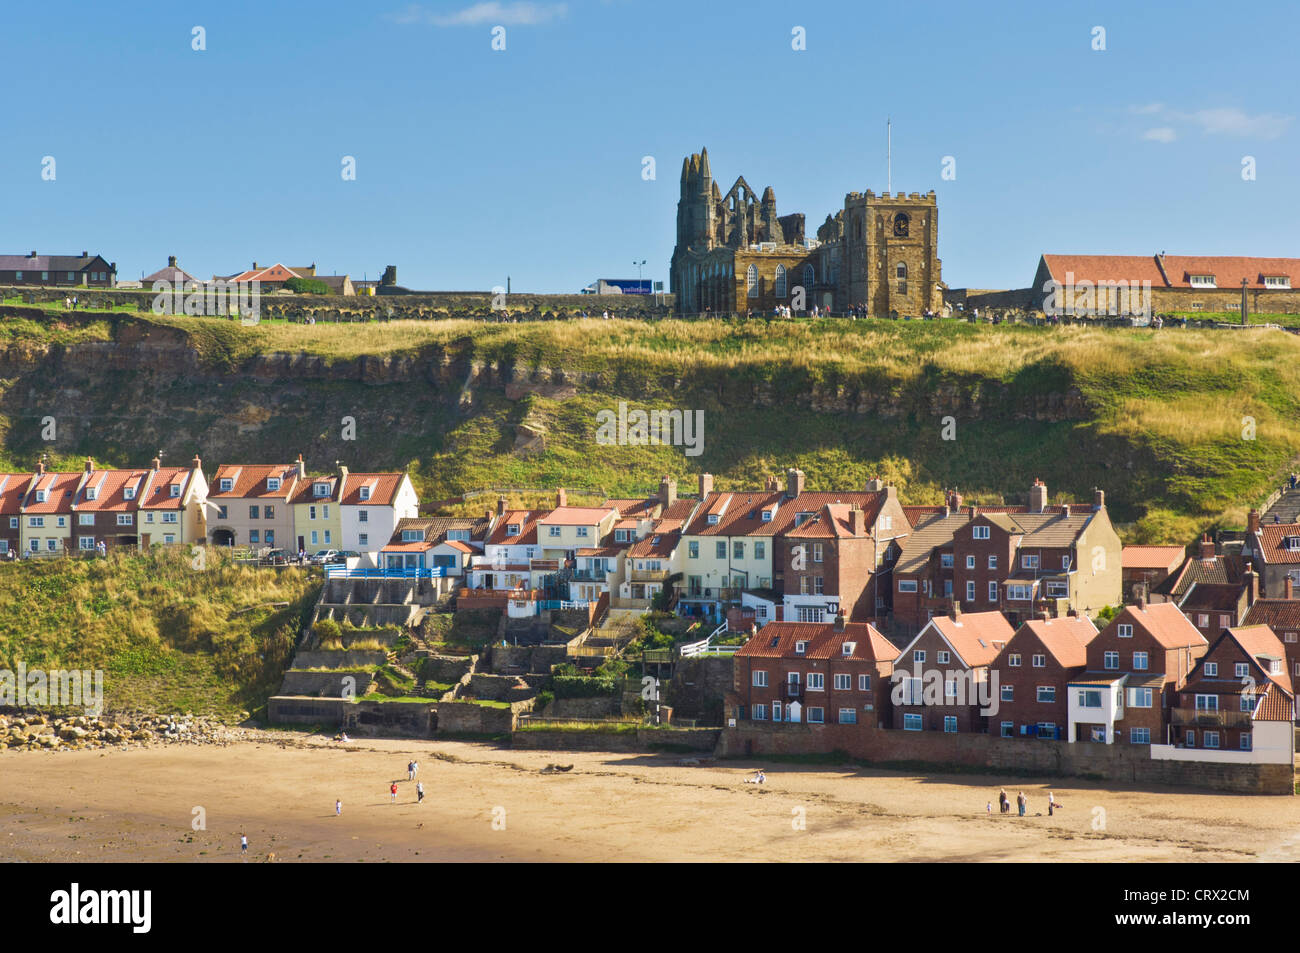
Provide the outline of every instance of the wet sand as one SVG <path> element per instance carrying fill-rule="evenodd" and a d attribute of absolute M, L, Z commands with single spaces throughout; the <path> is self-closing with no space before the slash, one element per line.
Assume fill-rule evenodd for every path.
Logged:
<path fill-rule="evenodd" d="M 703 760 L 697 765 L 680 765 L 681 756 L 513 750 L 472 743 L 366 739 L 340 744 L 301 735 L 265 733 L 260 740 L 221 746 L 175 746 L 125 750 L 0 753 L 0 857 L 10 861 L 268 861 L 382 862 L 403 861 L 1300 861 L 1300 798 L 1231 795 L 1176 788 L 1144 789 L 1069 779 L 1057 782 L 764 763 L 766 785 L 743 784 L 761 762 Z M 415 783 L 406 781 L 406 763 L 418 759 L 426 800 L 416 804 Z M 1014 797 L 1022 789 L 1030 799 L 1028 817 L 1014 816 Z M 997 788 L 1006 787 L 1013 814 L 998 815 Z M 568 773 L 541 774 L 550 763 L 574 766 Z M 1047 817 L 1047 791 L 1065 806 Z M 239 834 L 249 837 L 248 857 L 240 858 Z M 399 780 L 398 802 L 390 804 L 390 781 Z M 206 829 L 192 829 L 199 807 Z M 334 816 L 335 797 L 343 801 L 343 815 Z"/>

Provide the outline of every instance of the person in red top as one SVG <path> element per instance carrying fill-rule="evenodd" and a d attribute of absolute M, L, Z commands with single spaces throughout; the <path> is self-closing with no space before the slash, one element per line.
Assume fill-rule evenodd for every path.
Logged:
<path fill-rule="evenodd" d="M 393 781 L 390 787 L 391 803 L 395 803 L 397 795 L 397 782 Z"/>

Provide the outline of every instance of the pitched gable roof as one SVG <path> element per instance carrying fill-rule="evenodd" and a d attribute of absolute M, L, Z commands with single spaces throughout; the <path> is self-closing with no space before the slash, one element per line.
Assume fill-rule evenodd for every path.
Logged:
<path fill-rule="evenodd" d="M 1087 662 L 1086 647 L 1098 634 L 1096 627 L 1085 617 L 1064 616 L 1060 618 L 1044 620 L 1036 619 L 1024 622 L 1003 649 L 1002 655 L 1016 647 L 1019 640 L 1023 645 L 1022 633 L 1030 633 L 1036 637 L 1043 647 L 1063 668 L 1084 668 Z"/>
<path fill-rule="evenodd" d="M 897 648 L 869 623 L 845 623 L 842 631 L 836 631 L 833 623 L 771 622 L 764 626 L 737 651 L 738 656 L 769 658 L 851 658 L 880 662 L 892 662 L 897 654 Z M 854 643 L 853 654 L 845 656 L 843 650 L 844 643 Z M 807 642 L 804 653 L 797 653 L 794 648 L 799 641 Z"/>
<path fill-rule="evenodd" d="M 1145 632 L 1165 649 L 1173 649 L 1206 645 L 1207 641 L 1175 603 L 1148 603 L 1144 608 L 1136 605 L 1126 607 L 1103 629 L 1102 636 L 1112 637 L 1117 630 L 1118 625 L 1126 621 Z"/>
<path fill-rule="evenodd" d="M 968 669 L 989 665 L 1014 635 L 1014 630 L 1000 611 L 982 612 L 961 612 L 955 621 L 950 615 L 934 616 L 904 650 L 896 656 L 900 665 L 904 663 L 904 657 L 910 648 L 930 627 L 939 633 Z"/>

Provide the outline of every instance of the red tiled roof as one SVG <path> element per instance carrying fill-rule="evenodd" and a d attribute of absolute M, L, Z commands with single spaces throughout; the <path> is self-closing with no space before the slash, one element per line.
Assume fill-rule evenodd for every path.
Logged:
<path fill-rule="evenodd" d="M 1289 537 L 1300 538 L 1300 524 L 1295 523 L 1261 524 L 1257 537 L 1257 544 L 1255 548 L 1259 551 L 1261 559 L 1267 564 L 1300 564 L 1300 549 L 1289 550 L 1284 541 Z"/>
<path fill-rule="evenodd" d="M 669 558 L 680 542 L 680 532 L 652 532 L 650 535 L 634 543 L 628 550 L 628 556 L 632 558 Z"/>
<path fill-rule="evenodd" d="M 1229 634 L 1254 661 L 1263 656 L 1280 660 L 1281 664 L 1277 672 L 1265 671 L 1270 680 L 1284 688 L 1288 693 L 1292 693 L 1292 682 L 1287 667 L 1287 655 L 1283 644 L 1271 628 L 1265 625 L 1231 627 L 1227 630 Z"/>
<path fill-rule="evenodd" d="M 374 473 L 350 473 L 346 476 L 340 505 L 364 505 L 385 506 L 392 505 L 405 475 L 400 472 Z M 370 487 L 369 499 L 361 500 L 360 489 L 366 486 Z"/>
<path fill-rule="evenodd" d="M 78 512 L 115 511 L 133 511 L 137 509 L 137 501 L 149 471 L 144 469 L 134 470 L 96 470 L 89 474 L 86 482 L 76 502 Z M 132 501 L 125 498 L 125 491 L 129 486 L 135 491 Z M 95 499 L 89 498 L 91 487 L 97 490 Z"/>
<path fill-rule="evenodd" d="M 799 513 L 816 514 L 828 505 L 857 503 L 864 511 L 866 527 L 873 527 L 886 496 L 884 492 L 855 491 L 833 492 L 805 492 L 791 499 L 783 491 L 741 492 L 711 492 L 689 525 L 684 530 L 684 535 L 709 536 L 774 536 L 792 529 Z M 769 521 L 763 521 L 762 514 L 774 505 L 777 511 Z M 708 517 L 712 512 L 720 516 L 715 525 L 708 524 Z"/>
<path fill-rule="evenodd" d="M 280 465 L 225 465 L 219 466 L 211 484 L 209 499 L 267 498 L 287 501 L 293 488 L 292 483 L 297 477 L 297 464 Z M 271 477 L 280 477 L 280 490 L 272 491 L 267 489 L 267 480 Z M 220 489 L 222 479 L 234 479 L 233 488 L 227 492 Z"/>
<path fill-rule="evenodd" d="M 872 661 L 892 662 L 898 649 L 869 623 L 845 623 L 843 631 L 836 631 L 833 623 L 771 622 L 764 626 L 742 646 L 736 655 L 773 658 L 851 658 Z M 847 642 L 854 643 L 853 655 L 844 656 L 842 645 Z M 807 641 L 806 650 L 802 653 L 795 653 L 795 644 L 799 641 Z"/>
<path fill-rule="evenodd" d="M 299 480 L 296 486 L 290 502 L 294 504 L 307 504 L 315 502 L 325 503 L 336 502 L 334 498 L 337 492 L 338 476 L 334 475 L 327 476 L 310 476 L 303 480 Z M 330 489 L 328 496 L 315 496 L 314 485 L 318 483 L 329 483 Z"/>
<path fill-rule="evenodd" d="M 161 467 L 154 474 L 144 498 L 138 500 L 140 510 L 160 510 L 181 509 L 187 486 L 192 476 L 192 469 L 184 467 Z M 180 485 L 179 495 L 172 496 L 170 490 L 171 485 Z"/>
<path fill-rule="evenodd" d="M 247 282 L 255 280 L 262 282 L 283 282 L 291 278 L 300 277 L 297 273 L 277 262 L 275 265 L 255 270 L 244 271 L 225 280 L 232 282 Z"/>
<path fill-rule="evenodd" d="M 1160 569 L 1171 570 L 1184 559 L 1186 552 L 1184 546 L 1168 545 L 1129 545 L 1122 548 L 1122 569 Z"/>
<path fill-rule="evenodd" d="M 1087 664 L 1086 646 L 1098 635 L 1098 631 L 1088 618 L 1067 616 L 1060 618 L 1045 620 L 1036 619 L 1024 622 L 1002 651 L 1003 655 L 1012 650 L 1023 632 L 1031 632 L 1060 665 L 1066 668 L 1082 668 Z"/>
<path fill-rule="evenodd" d="M 21 503 L 31 480 L 32 474 L 0 474 L 0 514 L 17 514 Z"/>
<path fill-rule="evenodd" d="M 952 647 L 966 666 L 972 668 L 987 665 L 992 662 L 1015 632 L 1000 611 L 962 612 L 955 621 L 950 615 L 934 616 L 926 626 L 933 625 Z"/>
<path fill-rule="evenodd" d="M 1242 626 L 1267 625 L 1275 632 L 1283 629 L 1300 630 L 1300 599 L 1269 599 L 1258 599 L 1246 612 L 1241 622 Z"/>
<path fill-rule="evenodd" d="M 485 543 L 491 545 L 529 545 L 537 543 L 537 511 L 526 511 L 507 511 L 498 522 Z M 508 527 L 513 524 L 518 524 L 520 532 L 512 536 L 508 534 Z"/>
<path fill-rule="evenodd" d="M 1126 607 L 1112 619 L 1103 631 L 1103 635 L 1111 638 L 1121 622 L 1127 621 L 1146 632 L 1162 646 L 1167 649 L 1206 645 L 1207 641 L 1175 603 L 1148 603 L 1144 609 L 1135 605 Z"/>
<path fill-rule="evenodd" d="M 1139 283 L 1149 281 L 1152 287 L 1165 287 L 1166 283 L 1153 255 L 1134 256 L 1120 255 L 1064 255 L 1044 254 L 1043 258 L 1053 279 L 1060 283 L 1088 281 L 1123 281 Z"/>
<path fill-rule="evenodd" d="M 1257 705 L 1253 717 L 1255 721 L 1273 721 L 1292 722 L 1295 716 L 1294 695 L 1283 690 L 1276 684 L 1270 681 Z"/>
<path fill-rule="evenodd" d="M 1211 275 L 1215 277 L 1216 288 L 1239 291 L 1243 277 L 1250 288 L 1264 288 L 1264 277 L 1289 277 L 1292 288 L 1300 287 L 1300 259 L 1217 256 L 1165 256 L 1163 262 L 1170 287 L 1190 288 L 1190 276 L 1195 275 Z"/>
<path fill-rule="evenodd" d="M 28 502 L 23 512 L 29 514 L 38 514 L 62 512 L 71 512 L 75 490 L 82 476 L 81 470 L 74 472 L 48 472 L 40 476 L 27 497 Z M 36 493 L 43 489 L 48 491 L 46 501 L 42 503 L 36 502 Z"/>

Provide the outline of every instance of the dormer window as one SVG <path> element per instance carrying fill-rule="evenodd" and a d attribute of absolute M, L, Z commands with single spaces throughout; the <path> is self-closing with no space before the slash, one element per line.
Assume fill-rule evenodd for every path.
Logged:
<path fill-rule="evenodd" d="M 1284 539 L 1285 546 L 1287 550 L 1293 552 L 1300 551 L 1300 536 L 1289 536 Z"/>
<path fill-rule="evenodd" d="M 1264 287 L 1267 289 L 1287 289 L 1291 288 L 1289 276 L 1264 276 Z"/>
<path fill-rule="evenodd" d="M 370 499 L 370 486 L 362 486 L 359 490 L 359 500 L 366 501 Z"/>
<path fill-rule="evenodd" d="M 848 642 L 842 644 L 842 654 L 845 656 L 852 656 L 856 649 L 856 643 Z"/>
<path fill-rule="evenodd" d="M 330 485 L 327 483 L 315 483 L 313 490 L 315 497 L 325 497 L 329 495 L 330 491 Z"/>
<path fill-rule="evenodd" d="M 135 497 L 135 486 L 126 486 L 123 491 L 123 496 L 125 500 L 133 500 Z"/>
<path fill-rule="evenodd" d="M 424 532 L 421 530 L 414 530 L 408 529 L 402 531 L 402 538 L 403 542 L 422 542 L 424 539 Z"/>
<path fill-rule="evenodd" d="M 447 539 L 453 541 L 458 541 L 465 542 L 469 540 L 470 536 L 470 531 L 466 529 L 450 529 L 447 534 Z"/>
<path fill-rule="evenodd" d="M 1213 288 L 1217 287 L 1214 275 L 1190 275 L 1189 280 L 1190 286 L 1194 288 Z"/>
<path fill-rule="evenodd" d="M 770 510 L 763 510 L 761 514 L 761 522 L 771 522 L 773 517 L 773 511 L 769 509 Z"/>
<path fill-rule="evenodd" d="M 795 645 L 795 653 L 800 655 L 805 654 L 807 643 L 805 640 L 798 640 Z"/>
<path fill-rule="evenodd" d="M 267 477 L 267 490 L 272 492 L 280 490 L 281 485 L 281 479 L 277 477 Z"/>
<path fill-rule="evenodd" d="M 810 512 L 801 512 L 796 515 L 795 524 L 796 527 L 800 526 L 806 521 L 811 518 L 814 514 Z"/>
<path fill-rule="evenodd" d="M 48 491 L 43 489 L 38 489 L 36 492 L 36 502 L 46 502 L 48 498 Z"/>
<path fill-rule="evenodd" d="M 86 490 L 86 500 L 96 500 L 98 497 L 98 487 L 88 487 Z"/>
<path fill-rule="evenodd" d="M 718 514 L 708 514 L 707 521 L 708 525 L 718 525 L 720 518 Z"/>
<path fill-rule="evenodd" d="M 170 484 L 170 498 L 178 498 L 181 494 L 181 486 L 178 484 Z"/>
<path fill-rule="evenodd" d="M 222 478 L 219 482 L 219 490 L 222 492 L 229 492 L 233 490 L 233 479 L 229 478 Z"/>
<path fill-rule="evenodd" d="M 517 536 L 520 532 L 520 524 L 515 523 L 507 524 L 507 535 L 512 536 Z"/>

